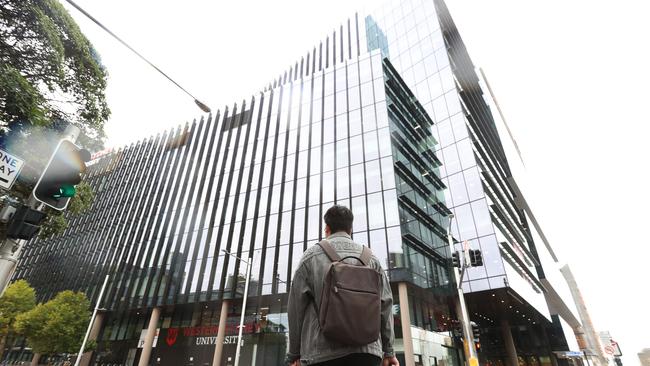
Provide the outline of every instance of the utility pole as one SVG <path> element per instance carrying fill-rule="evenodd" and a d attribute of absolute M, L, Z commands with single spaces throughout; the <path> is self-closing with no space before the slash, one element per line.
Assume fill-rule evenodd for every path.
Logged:
<path fill-rule="evenodd" d="M 458 267 L 452 265 L 452 268 L 457 286 L 458 308 L 457 315 L 461 324 L 465 346 L 464 348 L 468 364 L 468 366 L 478 366 L 478 357 L 473 338 L 473 332 L 469 317 L 462 287 L 462 279 L 466 269 L 469 265 L 469 256 L 463 254 L 461 262 L 462 272 L 460 272 Z M 453 217 L 453 214 L 449 216 L 448 241 L 452 256 L 456 252 L 451 231 L 451 224 Z"/>

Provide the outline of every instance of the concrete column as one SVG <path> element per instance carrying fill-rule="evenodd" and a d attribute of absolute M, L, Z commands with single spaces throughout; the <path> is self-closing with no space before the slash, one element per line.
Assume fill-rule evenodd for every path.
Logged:
<path fill-rule="evenodd" d="M 98 312 L 93 323 L 89 336 L 88 341 L 92 340 L 96 341 L 100 332 L 101 328 L 103 325 L 104 317 L 104 313 Z M 89 351 L 84 353 L 81 358 L 80 362 L 80 366 L 89 366 L 93 352 Z"/>
<path fill-rule="evenodd" d="M 507 354 L 506 363 L 507 366 L 518 366 L 519 364 L 518 357 L 512 334 L 510 325 L 507 319 L 501 319 L 501 327 L 502 337 L 504 341 Z"/>
<path fill-rule="evenodd" d="M 138 366 L 148 366 L 153 346 L 153 342 L 158 325 L 161 309 L 158 307 L 154 307 L 152 311 L 145 336 L 144 342 L 141 354 L 139 361 Z"/>
<path fill-rule="evenodd" d="M 411 332 L 410 309 L 407 293 L 407 282 L 400 282 L 398 285 L 400 312 L 400 317 L 402 330 L 404 350 L 405 360 L 405 366 L 415 366 L 414 357 L 414 352 L 413 341 Z"/>
<path fill-rule="evenodd" d="M 212 366 L 220 366 L 221 362 L 222 355 L 223 349 L 223 345 L 225 338 L 226 328 L 227 322 L 228 312 L 230 305 L 230 300 L 223 300 L 219 322 L 216 344 L 215 345 L 215 349 Z"/>
<path fill-rule="evenodd" d="M 34 353 L 31 361 L 30 366 L 37 366 L 41 355 L 40 353 Z"/>

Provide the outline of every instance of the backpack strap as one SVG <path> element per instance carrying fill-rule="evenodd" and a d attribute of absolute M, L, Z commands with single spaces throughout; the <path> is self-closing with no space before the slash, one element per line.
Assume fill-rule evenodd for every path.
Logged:
<path fill-rule="evenodd" d="M 341 260 L 341 258 L 337 253 L 333 247 L 331 245 L 327 239 L 323 239 L 322 241 L 318 243 L 318 244 L 332 262 L 337 262 Z"/>
<path fill-rule="evenodd" d="M 359 256 L 359 260 L 366 266 L 369 266 L 372 254 L 371 250 L 366 246 L 362 246 L 362 252 L 360 258 Z"/>

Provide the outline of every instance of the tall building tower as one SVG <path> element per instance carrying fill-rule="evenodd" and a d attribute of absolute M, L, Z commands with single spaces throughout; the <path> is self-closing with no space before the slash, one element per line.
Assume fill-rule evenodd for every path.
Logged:
<path fill-rule="evenodd" d="M 641 366 L 650 366 L 650 348 L 646 348 L 639 352 L 638 355 Z"/>
<path fill-rule="evenodd" d="M 27 278 L 38 291 L 39 301 L 47 300 L 63 289 L 82 290 L 95 302 L 103 278 L 111 276 L 101 307 L 106 309 L 97 324 L 99 349 L 93 359 L 100 364 L 225 364 L 234 357 L 240 313 L 245 310 L 244 350 L 241 362 L 247 365 L 281 365 L 286 345 L 288 292 L 292 275 L 305 249 L 322 239 L 324 211 L 335 203 L 350 206 L 355 215 L 353 240 L 368 245 L 389 272 L 395 302 L 396 352 L 404 364 L 461 364 L 459 350 L 452 337 L 454 290 L 449 275 L 449 251 L 445 229 L 450 212 L 446 206 L 431 119 L 390 62 L 377 51 L 341 55 L 328 53 L 339 49 L 330 46 L 329 51 L 311 54 L 258 95 L 208 116 L 97 158 L 92 163 L 85 178 L 97 195 L 90 211 L 79 217 L 70 217 L 70 226 L 62 236 L 30 242 L 14 278 Z M 244 264 L 224 252 L 252 260 L 251 289 L 246 309 L 242 309 Z M 22 357 L 19 351 L 8 356 L 12 360 Z M 157 332 L 155 348 L 152 341 Z"/>
<path fill-rule="evenodd" d="M 569 266 L 567 265 L 561 268 L 561 272 L 565 278 L 571 291 L 582 325 L 586 342 L 585 352 L 595 358 L 595 361 L 601 365 L 607 365 L 608 361 L 603 352 L 603 346 L 600 341 L 600 336 L 596 331 L 592 321 L 587 307 L 575 278 Z"/>
<path fill-rule="evenodd" d="M 287 325 L 286 302 L 291 276 L 304 250 L 322 237 L 322 213 L 333 203 L 348 205 L 355 214 L 353 239 L 370 247 L 389 272 L 395 301 L 396 349 L 403 365 L 443 366 L 463 364 L 461 346 L 453 332 L 455 301 L 445 234 L 452 213 L 453 237 L 484 253 L 485 266 L 470 269 L 463 285 L 472 321 L 481 329 L 479 360 L 482 365 L 534 366 L 564 364 L 553 352 L 570 350 L 562 326 L 580 327 L 557 279 L 557 258 L 522 192 L 501 120 L 493 115 L 487 84 L 474 67 L 443 0 L 401 0 L 380 6 L 376 11 L 358 14 L 342 23 L 258 94 L 209 116 L 99 157 L 85 177 L 95 189 L 96 200 L 90 212 L 70 219 L 70 226 L 62 236 L 28 243 L 14 278 L 26 278 L 36 287 L 41 301 L 64 289 L 84 290 L 94 303 L 105 275 L 112 276 L 97 327 L 99 348 L 92 357 L 97 364 L 137 364 L 175 365 L 187 362 L 225 364 L 234 356 L 238 318 L 245 312 L 243 365 L 281 364 L 285 350 Z M 240 258 L 253 258 L 251 287 L 246 309 L 242 309 L 244 263 L 224 253 L 224 249 Z M 29 353 L 11 352 L 9 359 L 29 358 Z"/>

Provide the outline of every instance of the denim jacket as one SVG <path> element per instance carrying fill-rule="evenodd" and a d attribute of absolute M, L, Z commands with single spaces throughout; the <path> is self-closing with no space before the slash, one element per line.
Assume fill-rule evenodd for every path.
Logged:
<path fill-rule="evenodd" d="M 304 254 L 292 280 L 288 303 L 289 341 L 289 348 L 286 361 L 290 363 L 299 358 L 302 365 L 308 365 L 342 357 L 354 353 L 365 353 L 375 355 L 380 358 L 393 354 L 393 347 L 394 337 L 392 307 L 392 294 L 386 273 L 382 269 L 379 260 L 373 256 L 369 265 L 383 274 L 383 287 L 381 297 L 381 333 L 376 341 L 367 345 L 354 347 L 340 344 L 325 338 L 320 329 L 317 308 L 320 301 L 323 283 L 330 261 L 319 245 L 312 245 Z M 354 256 L 359 257 L 362 251 L 362 246 L 353 242 L 349 234 L 342 232 L 338 232 L 327 237 L 331 244 L 342 258 L 348 256 Z M 353 259 L 349 259 L 345 262 L 355 263 Z"/>

